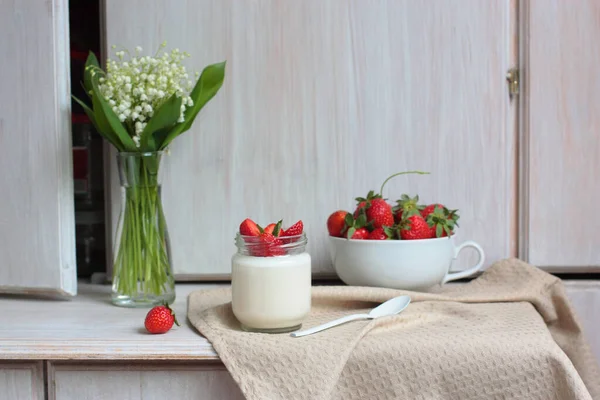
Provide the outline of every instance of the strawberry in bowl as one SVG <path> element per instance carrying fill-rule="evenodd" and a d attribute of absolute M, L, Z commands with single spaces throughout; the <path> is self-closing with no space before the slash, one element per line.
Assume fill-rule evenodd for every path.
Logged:
<path fill-rule="evenodd" d="M 420 204 L 418 196 L 411 196 L 404 194 L 396 202 L 396 206 L 392 206 L 382 196 L 384 185 L 393 177 L 404 173 L 398 173 L 385 180 L 379 193 L 371 191 L 364 197 L 356 197 L 357 205 L 353 212 L 338 210 L 330 215 L 327 222 L 330 245 L 330 252 L 335 270 L 340 278 L 348 285 L 384 287 L 409 290 L 427 290 L 433 286 L 469 276 L 480 270 L 483 265 L 485 257 L 483 250 L 476 242 L 468 241 L 456 246 L 454 242 L 454 235 L 460 217 L 458 210 L 450 209 L 440 203 Z M 479 261 L 475 266 L 454 274 L 449 272 L 452 262 L 461 250 L 467 247 L 473 247 L 479 254 Z M 411 171 L 406 173 L 423 173 L 416 171 Z"/>

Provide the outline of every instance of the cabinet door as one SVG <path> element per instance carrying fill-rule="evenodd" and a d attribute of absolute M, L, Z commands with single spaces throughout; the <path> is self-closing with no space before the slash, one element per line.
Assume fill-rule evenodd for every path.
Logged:
<path fill-rule="evenodd" d="M 14 400 L 42 400 L 45 398 L 44 391 L 44 382 L 42 362 L 16 363 L 6 363 L 0 363 L 0 398 Z"/>
<path fill-rule="evenodd" d="M 177 365 L 167 363 L 152 365 L 128 365 L 96 366 L 92 364 L 84 365 L 66 364 L 50 365 L 49 369 L 50 373 L 50 400 L 79 400 L 83 399 L 96 400 L 111 399 L 128 400 L 200 399 L 198 400 L 221 399 L 240 400 L 244 398 L 237 385 L 223 366 Z"/>
<path fill-rule="evenodd" d="M 68 0 L 31 1 L 3 0 L 0 4 L 0 23 L 3 39 L 0 44 L 0 147 L 0 292 L 59 292 L 65 294 L 76 294 L 75 238 L 70 116 Z"/>
<path fill-rule="evenodd" d="M 315 273 L 332 273 L 325 222 L 330 213 L 338 209 L 354 210 L 356 196 L 365 196 L 370 189 L 378 190 L 383 180 L 394 172 L 417 169 L 432 172 L 429 176 L 400 177 L 390 182 L 383 196 L 397 200 L 402 193 L 419 194 L 423 202 L 440 202 L 462 211 L 458 241 L 473 239 L 485 248 L 489 262 L 516 254 L 514 235 L 516 224 L 516 158 L 514 122 L 505 77 L 510 65 L 512 0 L 453 0 L 422 2 L 406 0 L 362 1 L 199 0 L 192 2 L 158 0 L 147 6 L 145 0 L 106 0 L 106 43 L 133 47 L 139 44 L 152 54 L 162 41 L 193 54 L 188 64 L 193 70 L 226 59 L 228 63 L 224 87 L 197 119 L 193 128 L 175 141 L 167 161 L 163 195 L 173 254 L 174 268 L 179 277 L 215 277 L 229 274 L 234 235 L 242 219 L 250 217 L 263 224 L 283 218 L 288 225 L 302 218 L 306 227 Z M 119 208 L 119 191 L 113 162 L 112 184 L 112 225 L 115 229 Z M 474 255 L 465 255 L 462 266 L 474 262 Z"/>
<path fill-rule="evenodd" d="M 600 2 L 593 0 L 570 2 L 558 0 L 536 0 L 525 3 L 524 58 L 526 70 L 524 138 L 523 169 L 523 230 L 524 236 L 522 256 L 534 264 L 555 271 L 600 271 L 600 242 L 598 238 L 600 186 L 600 76 L 600 47 L 597 40 L 600 35 Z"/>

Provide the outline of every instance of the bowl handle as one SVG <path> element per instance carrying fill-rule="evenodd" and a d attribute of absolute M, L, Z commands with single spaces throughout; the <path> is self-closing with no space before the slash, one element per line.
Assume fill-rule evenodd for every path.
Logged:
<path fill-rule="evenodd" d="M 475 273 L 481 269 L 485 261 L 485 254 L 483 250 L 480 245 L 475 242 L 471 241 L 467 241 L 454 248 L 454 259 L 456 259 L 461 250 L 467 247 L 475 248 L 479 255 L 478 263 L 474 266 L 465 270 L 454 273 L 447 272 L 442 282 L 444 284 L 450 281 L 459 279 L 467 277 Z"/>

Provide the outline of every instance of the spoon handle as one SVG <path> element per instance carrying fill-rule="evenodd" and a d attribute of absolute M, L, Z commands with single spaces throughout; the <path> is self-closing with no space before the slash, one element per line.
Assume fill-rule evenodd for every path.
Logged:
<path fill-rule="evenodd" d="M 356 320 L 365 319 L 370 319 L 371 317 L 367 314 L 354 314 L 352 315 L 346 316 L 311 328 L 304 330 L 291 333 L 291 337 L 299 337 L 308 335 L 316 333 L 348 322 Z"/>

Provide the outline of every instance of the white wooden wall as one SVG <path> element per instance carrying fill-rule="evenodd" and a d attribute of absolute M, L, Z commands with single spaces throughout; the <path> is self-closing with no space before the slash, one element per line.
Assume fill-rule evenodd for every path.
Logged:
<path fill-rule="evenodd" d="M 525 66 L 525 107 L 522 175 L 523 229 L 522 256 L 534 264 L 553 271 L 600 271 L 600 240 L 598 234 L 600 227 L 600 44 L 600 2 L 593 0 L 536 0 L 524 3 L 523 62 Z"/>
<path fill-rule="evenodd" d="M 68 1 L 64 0 L 2 0 L 0 4 L 0 24 L 2 35 L 0 45 L 0 180 L 0 292 L 55 292 L 76 294 L 75 237 L 70 117 Z"/>
<path fill-rule="evenodd" d="M 229 273 L 235 231 L 242 220 L 248 216 L 263 224 L 281 217 L 289 223 L 302 218 L 307 228 L 315 272 L 332 272 L 327 248 L 325 222 L 328 215 L 337 209 L 353 209 L 354 198 L 378 187 L 393 172 L 415 169 L 430 171 L 433 175 L 399 178 L 388 185 L 385 196 L 394 199 L 405 193 L 418 193 L 425 202 L 439 201 L 462 211 L 459 240 L 474 239 L 485 248 L 490 262 L 516 253 L 516 157 L 514 121 L 504 76 L 511 65 L 510 11 L 514 1 L 444 0 L 421 2 L 405 0 L 372 1 L 191 0 L 155 1 L 150 8 L 144 0 L 106 0 L 106 45 L 141 46 L 152 52 L 163 40 L 192 54 L 190 65 L 197 70 L 210 63 L 227 59 L 226 83 L 219 94 L 202 112 L 193 129 L 177 140 L 167 161 L 164 203 L 172 241 L 174 267 L 180 278 L 196 276 L 214 277 Z M 112 160 L 112 221 L 114 229 L 119 209 L 118 185 Z"/>

